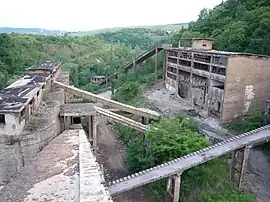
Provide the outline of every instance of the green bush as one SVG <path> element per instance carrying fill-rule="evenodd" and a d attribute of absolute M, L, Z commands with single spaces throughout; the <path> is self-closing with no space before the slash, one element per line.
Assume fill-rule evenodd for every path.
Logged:
<path fill-rule="evenodd" d="M 242 133 L 244 133 L 258 128 L 263 126 L 263 114 L 261 112 L 255 111 L 257 112 L 252 112 L 247 115 L 246 116 L 241 122 L 237 123 L 235 123 L 229 126 L 230 129 L 237 132 Z"/>
<path fill-rule="evenodd" d="M 143 134 L 124 126 L 117 125 L 116 129 L 118 130 L 120 139 L 123 140 L 126 146 L 127 158 L 127 162 L 129 169 L 132 173 L 175 159 L 208 146 L 208 143 L 205 138 L 197 133 L 197 127 L 187 119 L 184 117 L 176 117 L 151 124 L 150 130 Z M 190 169 L 186 171 L 182 174 L 181 193 L 181 201 L 190 202 L 232 201 L 239 202 L 245 201 L 250 202 L 254 202 L 254 195 L 249 193 L 240 193 L 236 192 L 234 183 L 230 181 L 228 176 L 229 170 L 228 160 L 231 155 L 226 155 L 210 161 L 206 163 Z M 152 201 L 163 201 L 165 195 L 166 185 L 166 179 L 164 179 L 147 185 L 146 187 L 152 197 Z M 145 134 L 145 141 L 143 137 Z"/>
<path fill-rule="evenodd" d="M 140 86 L 138 82 L 127 82 L 123 84 L 122 84 L 116 91 L 113 97 L 113 99 L 118 101 L 121 102 L 126 103 L 139 95 L 140 91 Z"/>

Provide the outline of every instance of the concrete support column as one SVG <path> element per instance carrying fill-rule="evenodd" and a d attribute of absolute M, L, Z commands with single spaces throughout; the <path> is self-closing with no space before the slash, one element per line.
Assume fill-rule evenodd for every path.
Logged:
<path fill-rule="evenodd" d="M 180 200 L 180 194 L 181 178 L 181 174 L 183 173 L 180 173 L 169 177 L 167 183 L 166 192 L 165 201 L 168 202 L 179 202 Z"/>
<path fill-rule="evenodd" d="M 94 117 L 93 115 L 92 122 L 93 129 L 92 127 L 93 144 L 93 149 L 96 150 L 97 150 L 97 128 L 98 122 L 97 115 L 96 113 Z"/>
<path fill-rule="evenodd" d="M 247 164 L 251 146 L 247 146 L 240 149 L 234 151 L 232 155 L 231 166 L 230 174 L 230 178 L 237 181 L 237 187 L 238 191 L 241 191 L 242 189 L 242 182 L 244 171 L 245 168 Z"/>
<path fill-rule="evenodd" d="M 67 130 L 70 128 L 71 122 L 71 117 L 66 117 L 65 115 L 64 120 L 64 129 Z"/>
<path fill-rule="evenodd" d="M 145 117 L 142 117 L 141 123 L 145 125 L 148 125 L 149 123 L 149 118 Z"/>
<path fill-rule="evenodd" d="M 156 46 L 155 51 L 155 85 L 157 82 L 158 78 L 157 74 L 158 70 L 158 46 Z"/>
<path fill-rule="evenodd" d="M 209 115 L 209 108 L 211 104 L 213 95 L 213 84 L 211 76 L 212 70 L 212 66 L 213 56 L 211 56 L 209 70 L 209 74 L 206 87 L 205 92 L 205 98 L 204 109 L 204 113 L 203 113 L 205 117 L 208 117 Z"/>
<path fill-rule="evenodd" d="M 134 59 L 133 62 L 133 69 L 137 68 L 136 67 L 136 59 Z"/>
<path fill-rule="evenodd" d="M 90 143 L 93 144 L 93 116 L 90 115 L 88 118 L 88 126 L 89 140 Z"/>
<path fill-rule="evenodd" d="M 145 142 L 146 144 L 145 139 L 145 133 L 143 133 L 142 136 L 142 142 L 144 151 L 144 155 L 146 152 L 146 146 Z M 145 117 L 142 117 L 141 123 L 145 125 L 148 125 L 149 123 L 149 118 Z"/>
<path fill-rule="evenodd" d="M 193 100 L 192 92 L 193 80 L 193 76 L 194 60 L 194 54 L 192 51 L 191 65 L 190 78 L 189 85 L 188 98 L 189 102 L 188 100 L 189 105 L 193 106 L 194 105 Z"/>
<path fill-rule="evenodd" d="M 167 66 L 166 68 L 167 60 L 167 52 L 168 51 L 164 50 L 164 56 L 163 69 L 163 79 L 165 82 L 166 78 L 166 70 Z"/>
<path fill-rule="evenodd" d="M 165 49 L 164 52 L 164 59 L 163 74 L 163 79 L 165 82 L 166 79 L 167 74 L 166 76 L 167 69 L 167 62 L 168 56 L 167 55 L 168 53 Z"/>

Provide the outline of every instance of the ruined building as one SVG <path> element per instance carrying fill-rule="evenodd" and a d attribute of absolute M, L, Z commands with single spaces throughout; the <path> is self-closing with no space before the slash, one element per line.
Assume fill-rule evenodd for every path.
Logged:
<path fill-rule="evenodd" d="M 266 56 L 242 53 L 218 51 L 212 49 L 212 39 L 192 39 L 191 47 L 181 47 L 176 48 L 168 47 L 164 47 L 165 55 L 165 61 L 164 65 L 165 81 L 167 89 L 174 91 L 181 98 L 189 104 L 197 108 L 202 116 L 206 117 L 211 116 L 218 117 L 223 124 L 231 121 L 236 118 L 240 117 L 253 110 L 259 109 L 263 112 L 264 100 L 269 99 L 270 77 L 270 58 Z"/>
<path fill-rule="evenodd" d="M 66 97 L 63 89 L 57 88 L 53 88 L 52 84 L 55 79 L 67 84 L 69 83 L 68 73 L 62 72 L 60 63 L 48 61 L 28 69 L 27 74 L 4 89 L 0 93 L 0 163 L 0 184 L 7 180 L 10 175 L 19 169 L 30 160 L 51 140 L 61 132 L 61 128 L 60 119 L 58 119 L 60 107 L 65 101 Z"/>

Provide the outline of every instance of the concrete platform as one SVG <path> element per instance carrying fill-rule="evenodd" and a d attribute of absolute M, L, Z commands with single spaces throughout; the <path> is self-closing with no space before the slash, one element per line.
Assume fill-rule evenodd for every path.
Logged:
<path fill-rule="evenodd" d="M 0 202 L 39 202 L 48 201 L 57 202 L 61 201 L 70 202 L 76 202 L 80 201 L 85 202 L 110 201 L 110 195 L 103 185 L 104 179 L 101 170 L 91 149 L 85 133 L 81 126 L 79 125 L 70 130 L 66 130 L 50 142 L 37 156 L 33 161 L 23 168 L 13 176 L 7 184 L 0 187 Z"/>

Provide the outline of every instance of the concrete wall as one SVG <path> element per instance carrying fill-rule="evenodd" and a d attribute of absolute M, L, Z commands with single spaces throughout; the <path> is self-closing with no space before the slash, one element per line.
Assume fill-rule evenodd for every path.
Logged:
<path fill-rule="evenodd" d="M 211 50 L 212 48 L 213 42 L 210 40 L 193 40 L 192 44 L 192 48 L 194 49 L 205 50 Z"/>
<path fill-rule="evenodd" d="M 65 103 L 65 94 L 64 89 L 60 88 L 55 88 L 54 91 L 51 92 L 48 98 L 50 100 L 55 100 L 59 102 L 60 104 L 61 105 Z"/>
<path fill-rule="evenodd" d="M 20 113 L 12 113 L 8 114 L 4 114 L 5 116 L 5 125 L 4 123 L 0 123 L 0 132 L 1 130 L 0 136 L 3 135 L 16 135 L 20 134 L 20 133 L 23 129 L 25 125 L 25 120 L 20 120 Z"/>
<path fill-rule="evenodd" d="M 177 93 L 178 89 L 177 91 L 178 88 L 177 87 L 177 82 L 174 80 L 170 78 L 166 77 L 165 83 L 166 89 L 175 93 Z"/>
<path fill-rule="evenodd" d="M 255 57 L 239 56 L 229 57 L 226 79 L 224 101 L 222 113 L 222 122 L 224 123 L 229 122 L 235 118 L 242 116 L 254 110 L 259 110 L 263 111 L 264 107 L 264 101 L 270 98 L 270 70 L 270 60 L 262 58 Z"/>
<path fill-rule="evenodd" d="M 26 125 L 23 132 L 19 135 L 0 135 L 0 184 L 10 177 L 11 174 L 20 169 L 23 165 L 27 163 L 35 157 L 39 151 L 61 132 L 60 127 L 60 121 L 58 117 L 60 110 L 60 106 L 58 101 L 54 101 L 48 100 L 44 106 L 40 106 L 39 110 L 31 118 Z"/>
<path fill-rule="evenodd" d="M 61 132 L 61 124 L 59 115 L 60 109 L 60 105 L 64 103 L 65 99 L 64 89 L 56 88 L 49 92 L 51 89 L 51 82 L 50 79 L 44 88 L 40 91 L 39 96 L 35 95 L 33 107 L 29 103 L 25 112 L 24 116 L 29 118 L 22 119 L 21 114 L 6 114 L 8 123 L 5 126 L 7 134 L 0 134 L 0 185 L 6 182 L 10 176 L 21 168 L 24 164 L 33 159 L 42 148 Z M 31 106 L 34 110 L 34 114 L 30 116 Z M 42 98 L 47 97 L 46 103 Z M 15 125 L 19 123 L 21 125 Z M 25 122 L 29 119 L 29 121 Z"/>

